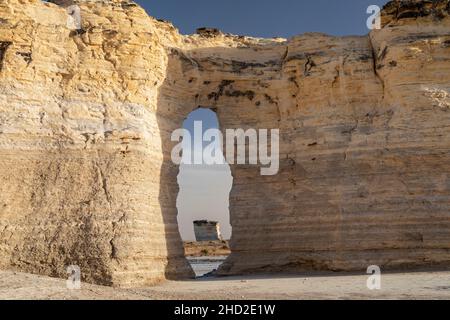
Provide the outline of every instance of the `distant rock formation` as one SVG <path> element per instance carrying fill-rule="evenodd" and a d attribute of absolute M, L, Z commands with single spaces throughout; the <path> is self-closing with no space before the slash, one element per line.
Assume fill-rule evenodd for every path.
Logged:
<path fill-rule="evenodd" d="M 232 166 L 234 184 L 230 198 L 230 212 L 233 231 L 230 256 L 219 272 L 225 274 L 319 270 L 365 270 L 371 263 L 386 268 L 429 266 L 450 266 L 450 1 L 392 1 L 383 10 L 383 27 L 367 36 L 337 37 L 311 33 L 289 39 L 259 39 L 202 30 L 199 35 L 183 36 L 170 24 L 152 19 L 133 1 L 73 1 L 81 7 L 83 32 L 73 32 L 67 28 L 68 13 L 61 6 L 36 0 L 3 0 L 0 4 L 0 214 L 0 268 L 64 277 L 67 265 L 79 265 L 85 281 L 109 285 L 132 286 L 149 284 L 168 278 L 193 277 L 193 272 L 185 259 L 176 221 L 177 167 L 170 162 L 171 133 L 191 111 L 200 106 L 216 109 L 222 128 L 280 128 L 280 173 L 275 176 L 261 176 L 259 166 Z"/>
<path fill-rule="evenodd" d="M 196 241 L 219 241 L 223 240 L 220 231 L 220 226 L 219 222 L 215 221 L 199 220 L 193 222 L 194 226 L 194 231 L 196 239 Z"/>

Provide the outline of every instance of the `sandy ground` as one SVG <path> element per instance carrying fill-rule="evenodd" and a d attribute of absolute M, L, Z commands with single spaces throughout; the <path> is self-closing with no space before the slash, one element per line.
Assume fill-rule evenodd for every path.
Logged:
<path fill-rule="evenodd" d="M 210 278 L 187 281 L 168 281 L 154 287 L 133 289 L 122 289 L 83 284 L 80 290 L 67 290 L 65 280 L 14 272 L 0 272 L 0 299 L 450 299 L 450 272 L 445 272 L 424 272 L 385 274 L 382 277 L 382 289 L 378 291 L 369 291 L 366 286 L 367 275 L 324 274 L 311 276 L 263 276 L 219 278 Z"/>
<path fill-rule="evenodd" d="M 185 255 L 188 257 L 217 256 L 226 256 L 230 254 L 229 242 L 225 240 L 221 241 L 215 241 L 193 242 L 184 242 Z"/>

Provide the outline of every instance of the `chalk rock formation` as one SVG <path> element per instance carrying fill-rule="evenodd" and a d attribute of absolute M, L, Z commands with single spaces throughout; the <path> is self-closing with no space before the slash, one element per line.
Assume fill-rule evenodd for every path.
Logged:
<path fill-rule="evenodd" d="M 70 30 L 64 6 L 33 0 L 5 0 L 0 3 L 0 227 L 0 268 L 66 277 L 66 266 L 79 265 L 84 281 L 126 286 L 149 284 L 167 278 L 190 277 L 193 273 L 185 260 L 176 222 L 177 168 L 170 160 L 172 130 L 179 128 L 188 113 L 199 106 L 215 109 L 223 128 L 280 128 L 280 174 L 261 177 L 259 166 L 232 166 L 234 185 L 229 199 L 232 227 L 231 256 L 218 272 L 224 274 L 276 271 L 281 272 L 313 270 L 364 270 L 371 264 L 394 268 L 430 265 L 450 265 L 450 139 L 450 17 L 450 1 L 395 1 L 388 4 L 383 12 L 383 28 L 366 36 L 337 38 L 314 32 L 289 39 L 257 39 L 201 30 L 197 35 L 181 36 L 172 25 L 151 18 L 132 1 L 72 1 L 82 9 L 82 30 Z"/>

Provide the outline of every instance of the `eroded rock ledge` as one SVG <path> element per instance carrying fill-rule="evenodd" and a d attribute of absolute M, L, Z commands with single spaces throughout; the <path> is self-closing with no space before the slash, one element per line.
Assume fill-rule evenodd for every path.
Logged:
<path fill-rule="evenodd" d="M 232 254 L 219 273 L 282 272 L 313 270 L 365 270 L 371 263 L 387 268 L 450 265 L 450 152 L 449 128 L 450 106 L 450 34 L 449 1 L 394 1 L 385 6 L 382 29 L 367 36 L 338 38 L 316 33 L 306 34 L 289 39 L 258 39 L 202 30 L 196 35 L 182 37 L 171 24 L 151 18 L 132 1 L 73 1 L 81 7 L 83 32 L 74 32 L 67 27 L 67 12 L 62 6 L 35 0 L 5 0 L 0 3 L 0 268 L 65 277 L 67 265 L 80 265 L 84 281 L 113 285 L 136 286 L 166 279 L 193 276 L 184 256 L 176 222 L 177 168 L 170 161 L 170 133 L 181 125 L 185 116 L 198 106 L 216 109 L 223 128 L 281 128 L 281 170 L 277 176 L 260 176 L 258 167 L 233 166 L 234 186 L 229 200 L 233 229 Z"/>

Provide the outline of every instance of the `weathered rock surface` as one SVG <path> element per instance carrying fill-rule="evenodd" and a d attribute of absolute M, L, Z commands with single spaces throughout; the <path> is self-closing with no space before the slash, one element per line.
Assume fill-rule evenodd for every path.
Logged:
<path fill-rule="evenodd" d="M 385 268 L 450 265 L 450 126 L 450 1 L 396 1 L 387 5 L 383 17 L 383 28 L 367 36 L 338 38 L 312 32 L 290 39 L 258 39 L 228 35 L 203 29 L 197 35 L 181 36 L 170 24 L 152 19 L 132 1 L 73 1 L 82 8 L 82 30 L 69 30 L 65 8 L 35 0 L 5 0 L 0 3 L 0 225 L 0 268 L 65 277 L 67 265 L 79 265 L 84 280 L 103 284 L 131 286 L 152 283 L 162 279 L 193 276 L 184 256 L 176 222 L 177 168 L 170 160 L 170 132 L 179 127 L 188 113 L 199 106 L 216 109 L 222 128 L 279 128 L 281 168 L 277 176 L 261 176 L 258 166 L 232 166 L 234 185 L 229 199 L 233 233 L 231 244 L 232 254 L 219 273 L 232 274 L 267 271 L 342 270 L 363 270 L 373 263 Z"/>

